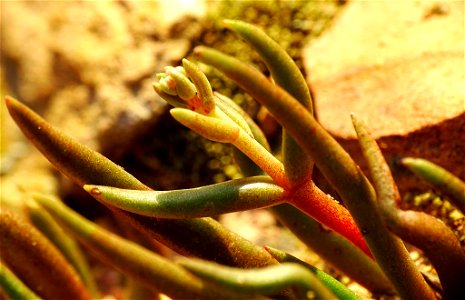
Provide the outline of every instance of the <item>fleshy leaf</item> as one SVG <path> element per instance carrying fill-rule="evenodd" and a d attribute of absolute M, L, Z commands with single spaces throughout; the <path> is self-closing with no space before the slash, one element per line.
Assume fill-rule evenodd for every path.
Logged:
<path fill-rule="evenodd" d="M 289 287 L 293 287 L 297 289 L 301 299 L 307 298 L 308 293 L 313 292 L 313 299 L 336 299 L 335 295 L 320 281 L 316 277 L 313 273 L 298 264 L 290 263 L 285 263 L 258 269 L 243 269 L 227 267 L 210 262 L 190 259 L 191 260 L 179 260 L 179 263 L 201 278 L 208 280 L 223 288 L 242 293 L 252 295 L 258 294 L 271 295 L 278 293 Z"/>
<path fill-rule="evenodd" d="M 312 101 L 306 81 L 298 67 L 293 60 L 284 50 L 281 46 L 272 39 L 263 31 L 254 25 L 238 20 L 224 20 L 223 22 L 226 27 L 232 30 L 254 47 L 269 69 L 274 80 L 278 85 L 284 88 L 312 112 Z"/>
<path fill-rule="evenodd" d="M 187 101 L 195 97 L 197 93 L 196 87 L 195 86 L 184 73 L 185 73 L 176 68 L 172 68 L 166 73 L 170 76 L 175 80 L 176 84 L 176 95 L 178 96 L 185 101 Z"/>
<path fill-rule="evenodd" d="M 238 105 L 233 101 L 227 97 L 215 92 L 218 107 L 227 106 L 231 110 L 235 110 L 238 114 L 242 116 L 243 120 L 247 123 L 251 136 L 261 145 L 268 151 L 270 152 L 270 147 L 266 138 L 264 134 L 260 128 L 250 116 Z M 263 170 L 258 166 L 247 156 L 238 149 L 233 147 L 233 154 L 235 162 L 236 162 L 245 176 L 258 175 L 263 174 Z"/>
<path fill-rule="evenodd" d="M 328 263 L 343 273 L 369 290 L 374 293 L 390 294 L 394 294 L 394 288 L 376 262 L 342 236 L 328 229 L 291 205 L 282 204 L 277 206 L 272 207 L 271 210 L 280 222 L 284 225 L 300 240 Z"/>
<path fill-rule="evenodd" d="M 47 299 L 91 299 L 91 298 L 76 272 L 57 249 L 36 229 L 26 221 L 13 213 L 5 209 L 0 209 L 0 256 L 2 261 L 6 262 L 11 270 L 29 287 L 40 296 Z M 47 276 L 44 275 L 46 271 Z"/>
<path fill-rule="evenodd" d="M 188 109 L 178 108 L 174 108 L 170 110 L 171 115 L 179 122 L 192 130 L 210 140 L 223 143 L 233 143 L 238 138 L 240 129 L 235 123 L 204 115 Z"/>
<path fill-rule="evenodd" d="M 230 105 L 233 103 L 235 104 L 232 100 L 225 96 L 220 94 L 221 93 L 214 93 L 215 99 L 218 101 L 215 101 L 218 107 L 234 122 L 242 129 L 248 133 L 248 134 L 252 135 L 251 129 L 250 128 L 247 122 L 244 117 L 244 115 L 240 113 L 234 105 Z"/>
<path fill-rule="evenodd" d="M 306 268 L 310 271 L 324 284 L 340 299 L 349 300 L 361 300 L 361 298 L 359 297 L 344 285 L 340 282 L 330 275 L 315 267 L 302 261 L 295 257 L 287 253 L 277 249 L 271 247 L 265 246 L 265 249 L 277 259 L 281 263 L 296 263 Z"/>
<path fill-rule="evenodd" d="M 87 288 L 94 298 L 100 297 L 98 291 L 96 283 L 84 255 L 76 242 L 66 234 L 49 213 L 46 211 L 33 200 L 29 199 L 25 204 L 26 210 L 30 220 L 61 252 L 65 257 L 73 266 L 80 276 Z M 41 197 L 41 195 L 37 194 L 32 196 L 32 198 Z"/>
<path fill-rule="evenodd" d="M 188 108 L 188 106 L 186 102 L 182 99 L 176 95 L 176 96 L 168 94 L 169 93 L 164 92 L 162 85 L 158 82 L 154 82 L 153 85 L 154 91 L 164 100 L 173 107 Z"/>
<path fill-rule="evenodd" d="M 225 143 L 231 143 L 251 159 L 279 185 L 285 189 L 289 186 L 282 163 L 270 153 L 245 131 L 230 119 L 225 120 L 200 114 L 186 109 L 178 108 L 173 108 L 170 112 L 177 121 L 201 135 L 213 141 Z M 218 108 L 217 112 L 222 112 Z"/>
<path fill-rule="evenodd" d="M 450 196 L 450 200 L 465 214 L 465 184 L 462 180 L 443 168 L 425 159 L 406 157 L 401 160 L 402 164 L 408 168 L 413 172 L 434 186 L 440 189 L 444 193 Z"/>
<path fill-rule="evenodd" d="M 317 219 L 324 224 L 335 230 L 349 239 L 356 245 L 362 249 L 367 255 L 371 255 L 369 250 L 358 229 L 347 210 L 316 188 L 311 181 L 307 181 L 293 201 L 293 203 L 301 209 Z M 288 191 L 291 187 L 285 173 L 283 164 L 280 162 L 256 141 L 239 129 L 237 136 L 231 133 L 225 125 L 224 131 L 223 142 L 228 141 L 232 143 L 252 160 L 278 184 Z M 172 110 L 178 114 L 174 117 L 188 127 L 212 139 L 220 140 L 221 133 L 212 133 L 217 130 L 221 130 L 221 123 L 212 118 L 177 108 Z M 220 56 L 226 56 L 213 50 L 207 49 L 207 51 L 215 57 Z M 271 85 L 272 89 L 276 89 L 285 95 L 289 95 L 277 87 Z M 214 130 L 215 122 L 218 129 Z M 339 218 L 334 218 L 335 213 Z M 259 72 L 258 75 L 264 77 Z M 208 57 L 212 56 L 207 54 Z"/>
<path fill-rule="evenodd" d="M 222 183 L 190 189 L 167 191 L 144 191 L 121 189 L 111 187 L 87 185 L 83 188 L 99 201 L 134 213 L 152 217 L 181 219 L 211 216 L 238 211 L 247 210 L 275 205 L 284 201 L 284 190 L 280 187 L 276 185 L 267 176 L 258 176 L 234 180 Z"/>
<path fill-rule="evenodd" d="M 460 243 L 453 232 L 442 222 L 434 217 L 421 212 L 411 211 L 403 211 L 397 208 L 397 203 L 400 198 L 400 196 L 388 165 L 385 160 L 376 142 L 371 136 L 363 123 L 353 116 L 353 123 L 357 133 L 364 156 L 368 164 L 377 194 L 380 208 L 381 208 L 386 222 L 391 230 L 406 241 L 423 250 L 437 271 L 443 287 L 444 293 L 446 299 L 459 299 L 465 297 L 465 291 L 463 288 L 463 278 L 465 278 L 465 252 L 461 247 Z M 419 281 L 414 288 L 417 289 L 425 289 Z"/>
<path fill-rule="evenodd" d="M 171 220 L 146 217 L 128 213 L 113 207 L 108 207 L 124 221 L 128 222 L 151 237 L 154 238 L 180 253 L 220 262 L 224 264 L 246 267 L 261 266 L 277 263 L 269 254 L 269 253 L 229 230 L 211 218 L 180 220 Z M 150 190 L 150 189 L 120 167 L 100 154 L 81 144 L 52 126 L 27 107 L 11 97 L 7 97 L 6 101 L 9 112 L 23 132 L 52 164 L 76 184 L 82 186 L 86 184 L 103 185 L 129 189 Z M 228 251 L 221 251 L 217 249 L 228 249 Z M 192 238 L 186 239 L 186 235 Z"/>
<path fill-rule="evenodd" d="M 338 234 L 328 229 L 306 214 L 289 204 L 280 204 L 271 208 L 271 210 L 278 220 L 294 233 L 299 239 L 327 262 L 374 293 L 385 294 L 393 294 L 393 287 L 379 267 L 372 259 L 345 238 Z M 228 105 L 242 115 L 251 128 L 254 137 L 265 149 L 269 150 L 269 146 L 265 136 L 258 126 L 240 107 L 227 97 L 218 97 L 219 101 L 217 103 L 224 100 Z M 261 174 L 261 169 L 254 169 L 249 167 L 250 162 L 242 159 L 238 160 L 236 158 L 236 162 L 243 171 L 245 176 L 255 176 Z M 248 159 L 242 152 L 238 152 Z"/>
<path fill-rule="evenodd" d="M 200 298 L 226 297 L 229 293 L 224 293 L 206 284 L 179 266 L 137 244 L 122 238 L 110 232 L 87 220 L 60 202 L 47 197 L 41 197 L 36 200 L 69 232 L 96 255 L 100 259 L 108 263 L 127 275 L 150 288 L 154 289 L 172 297 L 185 299 Z"/>
<path fill-rule="evenodd" d="M 19 279 L 7 267 L 0 262 L 0 296 L 4 292 L 10 299 L 23 300 L 39 299 L 41 298 L 32 291 Z"/>
<path fill-rule="evenodd" d="M 359 168 L 344 149 L 337 142 L 315 119 L 303 106 L 288 93 L 272 83 L 257 70 L 234 58 L 212 49 L 200 46 L 194 49 L 194 55 L 202 62 L 215 67 L 237 83 L 253 97 L 265 106 L 275 118 L 313 159 L 319 169 L 328 181 L 336 190 L 349 210 L 368 244 L 372 253 L 402 297 L 407 298 L 418 298 L 429 299 L 431 295 L 422 292 L 426 290 L 418 290 L 411 288 L 418 279 L 414 276 L 406 276 L 409 272 L 404 273 L 405 269 L 412 268 L 401 263 L 407 259 L 408 253 L 400 240 L 387 230 L 376 203 L 376 197 L 372 186 Z"/>
<path fill-rule="evenodd" d="M 299 101 L 312 113 L 312 101 L 307 84 L 302 74 L 297 66 L 290 56 L 273 40 L 257 27 L 251 24 L 245 22 L 234 20 L 225 20 L 224 23 L 226 27 L 231 29 L 253 46 L 265 63 L 270 72 L 274 82 L 287 91 Z M 284 130 L 283 135 L 283 161 L 288 179 L 294 185 L 298 185 L 311 178 L 313 164 L 310 158 Z"/>

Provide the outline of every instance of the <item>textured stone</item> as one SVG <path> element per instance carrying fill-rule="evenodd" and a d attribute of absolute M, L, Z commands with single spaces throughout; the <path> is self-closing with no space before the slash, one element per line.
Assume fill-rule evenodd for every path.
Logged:
<path fill-rule="evenodd" d="M 442 166 L 465 180 L 465 113 L 464 2 L 368 1 L 354 1 L 349 4 L 327 33 L 310 45 L 305 52 L 309 81 L 315 93 L 317 117 L 324 127 L 335 136 L 361 166 L 365 168 L 350 120 L 350 113 L 354 113 L 366 122 L 390 163 L 393 167 L 397 158 L 408 156 L 424 157 Z M 423 183 L 401 168 L 393 168 L 396 179 L 402 192 L 417 188 L 424 188 Z"/>
<path fill-rule="evenodd" d="M 49 122 L 88 146 L 117 161 L 133 145 L 133 141 L 144 136 L 164 112 L 166 105 L 153 90 L 152 85 L 155 73 L 160 72 L 164 66 L 177 63 L 191 47 L 188 40 L 171 36 L 170 26 L 189 10 L 188 6 L 179 7 L 176 14 L 172 14 L 171 2 L 135 1 L 1 1 L 0 67 L 1 93 L 14 96 L 41 114 Z M 2 203 L 10 199 L 14 206 L 20 206 L 24 191 L 31 190 L 51 194 L 69 190 L 70 182 L 57 180 L 56 174 L 48 161 L 27 142 L 7 112 L 3 99 L 1 99 L 1 147 Z"/>
<path fill-rule="evenodd" d="M 15 1 L 2 3 L 1 17 L 2 29 L 1 41 L 2 71 L 8 92 L 44 115 L 46 119 L 87 145 L 113 158 L 119 157 L 133 140 L 138 138 L 150 128 L 164 110 L 166 104 L 155 93 L 151 85 L 155 74 L 165 66 L 178 62 L 189 49 L 189 41 L 169 36 L 170 25 L 174 20 L 170 14 L 159 17 L 167 11 L 164 2 L 138 1 L 56 2 Z M 177 18 L 186 10 L 178 9 Z"/>

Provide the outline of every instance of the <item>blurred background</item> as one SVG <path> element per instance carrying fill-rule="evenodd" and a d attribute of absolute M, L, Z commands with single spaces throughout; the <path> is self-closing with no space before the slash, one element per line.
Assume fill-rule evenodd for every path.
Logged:
<path fill-rule="evenodd" d="M 198 44 L 207 45 L 250 62 L 267 74 L 266 69 L 252 50 L 235 36 L 219 27 L 218 21 L 225 18 L 246 20 L 261 27 L 289 53 L 307 78 L 314 96 L 318 119 L 357 157 L 348 112 L 355 112 L 365 117 L 394 166 L 396 155 L 418 155 L 435 160 L 464 179 L 463 159 L 465 155 L 464 38 L 463 1 L 457 1 L 244 1 L 203 1 L 199 0 L 121 1 L 1 1 L 0 71 L 1 93 L 1 201 L 19 207 L 23 192 L 30 190 L 60 195 L 72 207 L 89 218 L 105 223 L 106 210 L 55 171 L 21 134 L 8 115 L 2 98 L 7 94 L 20 99 L 60 129 L 113 160 L 152 188 L 162 190 L 193 187 L 241 177 L 240 171 L 234 164 L 229 146 L 207 141 L 173 121 L 167 112 L 168 107 L 151 88 L 155 75 L 168 65 L 178 65 Z M 220 216 L 222 223 L 259 245 L 266 244 L 297 254 L 331 272 L 330 267 L 324 265 L 276 222 L 266 209 Z M 230 97 L 244 108 L 262 127 L 275 150 L 279 152 L 280 128 L 266 111 L 219 73 L 203 67 L 214 89 Z M 406 208 L 421 207 L 443 218 L 457 231 L 463 230 L 464 217 L 441 200 L 439 204 L 431 204 L 439 198 L 434 193 L 418 198 L 411 196 Z M 404 195 L 418 194 L 419 183 L 401 171 L 397 174 Z"/>

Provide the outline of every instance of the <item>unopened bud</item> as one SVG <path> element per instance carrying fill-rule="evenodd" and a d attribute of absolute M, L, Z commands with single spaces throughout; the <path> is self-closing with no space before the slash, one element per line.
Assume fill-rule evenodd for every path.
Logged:
<path fill-rule="evenodd" d="M 186 101 L 188 101 L 195 97 L 197 93 L 196 87 L 195 86 L 189 79 L 186 75 L 184 69 L 181 67 L 175 67 L 177 68 L 172 68 L 166 73 L 174 80 L 176 84 L 176 91 L 178 96 L 182 99 Z"/>

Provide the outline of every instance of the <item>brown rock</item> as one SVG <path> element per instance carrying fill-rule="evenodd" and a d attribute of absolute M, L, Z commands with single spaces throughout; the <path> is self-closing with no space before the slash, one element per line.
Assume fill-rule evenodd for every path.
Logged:
<path fill-rule="evenodd" d="M 461 178 L 465 180 L 465 108 L 464 11 L 463 2 L 400 2 L 378 1 L 361 2 L 355 1 L 350 3 L 328 33 L 307 48 L 305 55 L 310 76 L 309 80 L 315 93 L 317 115 L 322 125 L 335 136 L 361 166 L 365 168 L 350 120 L 350 112 L 354 113 L 365 121 L 391 164 L 399 157 L 413 156 L 426 158 L 446 168 Z M 402 192 L 417 188 L 424 188 L 424 184 L 406 171 L 393 167 L 396 179 Z"/>
<path fill-rule="evenodd" d="M 134 140 L 147 131 L 165 110 L 165 102 L 158 98 L 151 85 L 155 74 L 166 66 L 179 61 L 189 49 L 189 41 L 169 37 L 169 23 L 175 20 L 172 15 L 160 17 L 165 11 L 165 3 L 146 1 L 89 2 L 25 1 L 2 2 L 1 17 L 2 33 L 0 37 L 3 75 L 8 93 L 26 103 L 44 115 L 46 119 L 87 145 L 113 158 L 118 158 Z M 178 16 L 186 10 L 178 9 Z"/>
<path fill-rule="evenodd" d="M 1 1 L 0 17 L 1 27 L 0 41 L 1 121 L 1 154 L 2 196 L 9 195 L 2 199 L 2 204 L 10 200 L 10 207 L 21 206 L 24 191 L 30 190 L 53 194 L 67 189 L 64 182 L 57 181 L 51 166 L 39 152 L 31 149 L 32 145 L 25 141 L 17 126 L 11 119 L 4 105 L 3 95 L 8 94 L 17 98 L 37 111 L 51 123 L 81 142 L 117 161 L 132 146 L 132 142 L 145 134 L 165 111 L 166 103 L 157 96 L 152 87 L 155 73 L 162 71 L 164 66 L 178 62 L 190 48 L 189 40 L 170 36 L 170 28 L 182 15 L 194 11 L 187 6 L 177 7 L 177 14 L 172 14 L 172 2 L 161 1 Z"/>

